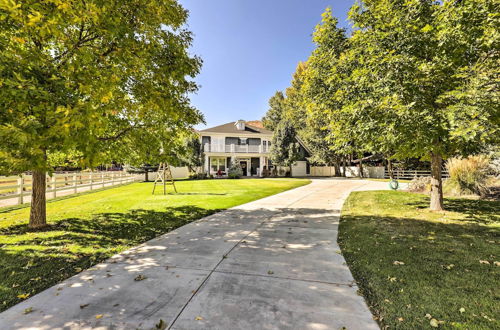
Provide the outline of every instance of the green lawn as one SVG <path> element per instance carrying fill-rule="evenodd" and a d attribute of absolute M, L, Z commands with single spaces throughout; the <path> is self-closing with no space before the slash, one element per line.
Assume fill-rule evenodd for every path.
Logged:
<path fill-rule="evenodd" d="M 26 225 L 29 214 L 29 208 L 13 209 L 0 209 L 0 311 L 13 305 L 21 300 L 55 284 L 117 253 L 197 219 L 212 213 L 309 183 L 309 180 L 289 179 L 243 179 L 239 180 L 216 180 L 182 181 L 175 182 L 179 194 L 162 195 L 157 191 L 156 196 L 151 195 L 153 183 L 137 183 L 47 203 L 48 220 L 50 227 L 43 231 L 28 232 Z"/>
<path fill-rule="evenodd" d="M 387 184 L 390 180 L 391 179 L 387 179 L 371 178 L 366 179 L 372 181 L 387 182 Z M 398 182 L 403 183 L 408 183 L 412 181 L 408 179 L 407 179 L 397 179 Z"/>
<path fill-rule="evenodd" d="M 339 231 L 339 242 L 348 264 L 360 287 L 360 292 L 366 299 L 382 327 L 413 329 L 432 328 L 431 323 L 439 328 L 460 329 L 500 329 L 500 244 L 500 202 L 452 198 L 445 199 L 446 212 L 432 212 L 427 209 L 429 201 L 426 195 L 389 191 L 357 192 L 350 195 L 344 206 Z"/>

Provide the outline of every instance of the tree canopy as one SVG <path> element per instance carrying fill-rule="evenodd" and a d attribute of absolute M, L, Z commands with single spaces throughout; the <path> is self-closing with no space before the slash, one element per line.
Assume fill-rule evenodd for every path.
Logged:
<path fill-rule="evenodd" d="M 267 129 L 271 130 L 275 129 L 282 118 L 284 110 L 284 102 L 285 98 L 283 93 L 281 91 L 277 91 L 274 96 L 269 99 L 269 109 L 266 114 L 262 119 L 263 124 Z"/>
<path fill-rule="evenodd" d="M 348 15 L 354 29 L 350 35 L 340 28 L 331 10 L 327 9 L 313 36 L 316 47 L 309 59 L 301 78 L 300 97 L 294 92 L 294 99 L 300 99 L 300 107 L 284 107 L 302 119 L 300 132 L 317 132 L 312 136 L 323 137 L 327 149 L 338 155 L 367 152 L 384 154 L 387 158 L 402 159 L 412 157 L 431 160 L 432 176 L 431 209 L 442 210 L 442 188 L 441 171 L 443 158 L 458 155 L 466 155 L 484 150 L 487 145 L 498 144 L 500 119 L 499 104 L 499 23 L 498 5 L 492 0 L 453 1 L 415 0 L 365 0 L 356 2 Z"/>
<path fill-rule="evenodd" d="M 294 126 L 290 121 L 286 120 L 281 120 L 278 124 L 275 130 L 272 141 L 270 153 L 270 157 L 273 163 L 277 165 L 289 167 L 291 168 L 292 164 L 300 158 L 300 146 L 297 140 L 296 133 Z"/>
<path fill-rule="evenodd" d="M 128 1 L 100 0 L 73 1 L 51 0 L 45 1 L 30 0 L 24 1 L 0 1 L 0 106 L 3 110 L 0 114 L 0 173 L 19 173 L 29 170 L 34 172 L 34 182 L 32 211 L 45 202 L 39 182 L 51 168 L 47 159 L 49 154 L 76 152 L 82 155 L 85 165 L 92 166 L 107 158 L 126 159 L 131 150 L 157 149 L 161 142 L 168 145 L 177 135 L 203 120 L 202 114 L 191 105 L 187 94 L 198 88 L 191 79 L 200 71 L 201 59 L 189 55 L 187 50 L 192 41 L 192 34 L 183 27 L 189 14 L 174 0 L 132 0 Z M 32 214 L 31 225 L 45 225 L 44 211 L 39 207 L 40 215 Z"/>

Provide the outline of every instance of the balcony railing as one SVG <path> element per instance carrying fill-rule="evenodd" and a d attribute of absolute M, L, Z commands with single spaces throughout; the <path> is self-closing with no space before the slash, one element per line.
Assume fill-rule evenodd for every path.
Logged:
<path fill-rule="evenodd" d="M 233 144 L 227 145 L 212 144 L 206 143 L 204 146 L 204 152 L 211 152 L 234 153 L 269 153 L 269 146 L 263 145 L 237 145 Z"/>

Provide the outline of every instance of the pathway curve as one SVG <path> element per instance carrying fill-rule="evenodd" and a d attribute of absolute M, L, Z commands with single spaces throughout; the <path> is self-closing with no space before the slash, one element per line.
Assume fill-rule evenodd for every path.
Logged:
<path fill-rule="evenodd" d="M 357 294 L 357 287 L 337 244 L 337 234 L 340 209 L 347 195 L 354 190 L 385 188 L 387 183 L 358 180 L 315 179 L 311 184 L 246 204 L 221 212 L 184 226 L 116 256 L 50 288 L 0 314 L 0 329 L 153 329 L 162 319 L 169 329 L 338 329 L 378 329 L 363 298 Z M 25 308 L 33 308 L 31 313 L 23 314 Z"/>

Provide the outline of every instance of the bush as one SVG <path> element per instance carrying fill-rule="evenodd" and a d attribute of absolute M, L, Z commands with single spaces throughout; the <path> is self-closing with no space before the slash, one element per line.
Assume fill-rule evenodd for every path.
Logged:
<path fill-rule="evenodd" d="M 189 179 L 195 180 L 196 179 L 200 180 L 207 179 L 207 173 L 192 173 L 189 175 Z"/>
<path fill-rule="evenodd" d="M 408 185 L 408 189 L 413 192 L 426 192 L 430 191 L 431 183 L 431 177 L 416 177 L 412 179 Z"/>
<path fill-rule="evenodd" d="M 470 156 L 467 158 L 452 158 L 447 161 L 446 166 L 450 177 L 445 183 L 450 186 L 451 190 L 460 195 L 463 194 L 474 194 L 484 196 L 488 193 L 487 181 L 488 179 L 488 172 L 490 168 L 490 162 L 489 158 L 483 155 L 476 156 Z"/>
<path fill-rule="evenodd" d="M 238 179 L 242 177 L 243 173 L 239 163 L 235 161 L 233 161 L 230 166 L 228 172 L 228 178 L 233 179 Z"/>

